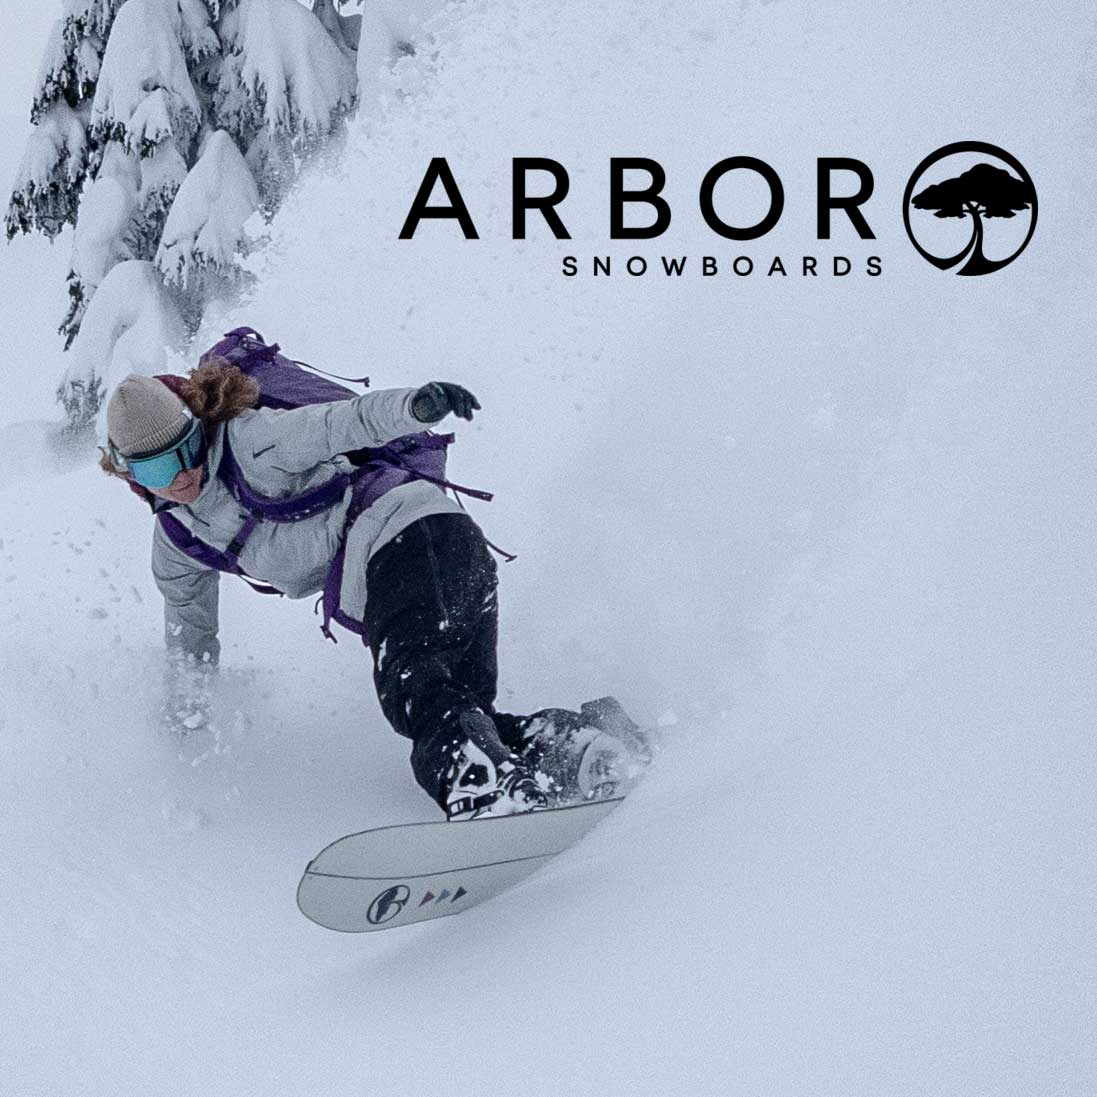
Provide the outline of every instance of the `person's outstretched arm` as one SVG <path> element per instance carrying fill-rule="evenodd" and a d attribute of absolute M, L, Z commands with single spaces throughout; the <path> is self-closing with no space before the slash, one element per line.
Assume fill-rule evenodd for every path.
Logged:
<path fill-rule="evenodd" d="M 469 420 L 480 405 L 474 396 L 461 386 L 447 382 L 433 382 L 418 388 L 376 390 L 351 399 L 287 410 L 266 410 L 231 421 L 233 448 L 246 447 L 248 459 L 269 464 L 288 472 L 302 472 L 338 455 L 366 447 L 378 447 L 400 436 L 424 431 L 451 412 Z"/>

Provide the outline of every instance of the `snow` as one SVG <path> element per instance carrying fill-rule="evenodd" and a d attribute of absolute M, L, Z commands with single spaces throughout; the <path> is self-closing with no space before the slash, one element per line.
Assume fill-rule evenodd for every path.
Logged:
<path fill-rule="evenodd" d="M 28 145 L 24 161 L 16 181 L 16 190 L 29 186 L 43 186 L 51 173 L 54 165 L 60 162 L 66 165 L 62 170 L 71 181 L 79 172 L 83 156 L 85 142 L 83 128 L 79 119 L 67 104 L 62 101 L 50 106 L 33 132 L 33 139 Z"/>
<path fill-rule="evenodd" d="M 136 198 L 133 177 L 137 175 L 136 168 L 121 157 L 112 158 L 108 155 L 95 180 L 86 187 L 82 195 L 74 236 L 71 265 L 85 287 L 85 294 L 90 297 L 109 271 L 118 263 L 134 257 L 128 233 L 135 211 Z"/>
<path fill-rule="evenodd" d="M 129 152 L 147 154 L 153 146 L 171 137 L 183 148 L 197 130 L 202 111 L 190 77 L 181 40 L 183 23 L 178 0 L 128 0 L 118 12 L 109 36 L 92 105 L 91 126 L 121 140 Z M 207 27 L 206 53 L 216 47 L 216 35 Z"/>
<path fill-rule="evenodd" d="M 219 91 L 218 116 L 223 125 L 245 133 L 260 126 L 281 135 L 302 132 L 306 138 L 330 134 L 338 118 L 353 106 L 355 95 L 355 74 L 353 64 L 329 36 L 323 26 L 296 0 L 240 0 L 238 6 L 224 15 L 221 34 L 230 51 L 224 60 Z"/>
<path fill-rule="evenodd" d="M 142 159 L 139 164 L 141 181 L 137 199 L 139 205 L 146 214 L 153 209 L 167 211 L 175 197 L 180 186 L 187 175 L 188 169 L 185 161 L 173 143 L 165 142 L 149 157 Z"/>
<path fill-rule="evenodd" d="M 72 26 L 74 30 L 82 36 L 95 36 L 101 39 L 105 37 L 117 12 L 127 0 L 62 0 L 62 9 L 66 27 Z"/>
<path fill-rule="evenodd" d="M 62 20 L 56 20 L 51 28 L 39 67 L 36 83 L 35 99 L 32 108 L 32 120 L 37 120 L 38 116 L 61 97 L 68 81 L 67 60 Z"/>
<path fill-rule="evenodd" d="M 474 516 L 519 558 L 501 569 L 503 707 L 574 703 L 610 690 L 661 736 L 650 778 L 580 846 L 507 896 L 453 919 L 364 938 L 323 933 L 296 913 L 293 892 L 305 862 L 340 833 L 436 815 L 409 775 L 407 744 L 383 724 L 360 646 L 324 644 L 309 609 L 222 582 L 223 659 L 209 724 L 182 746 L 160 735 L 162 622 L 148 567 L 148 513 L 83 457 L 24 460 L 53 450 L 35 408 L 0 412 L 0 470 L 25 455 L 0 489 L 0 782 L 8 886 L 1 890 L 4 1085 L 18 1095 L 482 1093 L 486 1081 L 521 1094 L 1076 1096 L 1097 1091 L 1095 680 L 1093 225 L 1084 215 L 1094 173 L 1092 14 L 1062 1 L 1030 13 L 987 3 L 694 5 L 578 3 L 539 6 L 484 0 L 449 20 L 442 54 L 398 63 L 419 91 L 355 122 L 339 172 L 307 175 L 274 222 L 251 301 L 207 325 L 199 344 L 244 321 L 324 369 L 370 373 L 377 388 L 450 378 L 477 393 L 484 412 L 457 427 L 451 475 L 497 495 Z M 927 265 L 904 238 L 898 197 L 924 154 L 967 135 L 999 142 L 1029 167 L 1041 199 L 1040 225 L 1022 258 L 987 278 L 956 279 Z M 867 212 L 883 277 L 766 279 L 770 257 L 870 253 L 839 220 L 828 244 L 815 241 L 814 159 L 835 153 L 863 157 L 877 180 Z M 742 151 L 777 167 L 788 195 L 782 224 L 750 247 L 716 239 L 697 214 L 697 185 L 711 163 Z M 608 158 L 649 154 L 665 165 L 674 221 L 660 241 L 608 242 Z M 535 215 L 526 241 L 510 240 L 510 157 L 534 154 L 559 158 L 573 180 L 562 214 L 574 240 L 556 242 Z M 482 237 L 465 242 L 452 222 L 425 222 L 411 242 L 396 237 L 431 155 L 447 155 Z M 42 287 L 11 273 L 27 251 L 4 255 L 7 328 L 53 328 Z M 614 254 L 613 278 L 561 277 L 560 257 Z M 29 390 L 45 366 L 24 351 L 9 367 Z M 689 254 L 688 276 L 665 278 L 656 257 Z M 705 253 L 721 259 L 721 275 L 706 280 L 692 269 Z M 622 273 L 629 254 L 650 258 L 645 278 Z M 730 273 L 738 253 L 759 260 L 749 279 Z M 150 339 L 135 355 L 149 372 L 161 368 Z"/>
<path fill-rule="evenodd" d="M 251 172 L 232 138 L 225 131 L 217 131 L 210 136 L 198 161 L 185 178 L 176 195 L 165 224 L 155 262 L 168 281 L 186 285 L 194 272 L 209 267 L 219 270 L 227 268 L 232 261 L 242 237 L 245 223 L 258 207 L 260 193 Z"/>
<path fill-rule="evenodd" d="M 99 380 L 106 394 L 120 380 L 131 373 L 153 374 L 178 371 L 182 364 L 171 360 L 171 350 L 181 345 L 184 334 L 182 321 L 153 264 L 145 261 L 127 260 L 118 263 L 109 270 L 88 306 L 79 332 L 68 355 L 63 383 L 66 387 L 77 381 L 86 389 Z M 100 410 L 97 434 L 100 443 L 105 444 L 105 403 Z"/>
<path fill-rule="evenodd" d="M 40 116 L 38 124 L 28 137 L 20 166 L 12 187 L 12 201 L 8 216 L 9 225 L 23 220 L 41 225 L 48 235 L 56 235 L 63 225 L 72 200 L 69 194 L 60 192 L 57 180 L 73 181 L 83 172 L 86 144 L 84 126 L 79 118 L 63 99 L 51 106 Z"/>
<path fill-rule="evenodd" d="M 383 105 L 387 94 L 400 84 L 393 72 L 393 65 L 410 51 L 430 50 L 433 32 L 446 20 L 439 18 L 453 10 L 447 0 L 375 0 L 362 7 L 362 20 L 357 49 L 357 69 L 359 98 L 366 112 L 373 113 Z"/>
<path fill-rule="evenodd" d="M 355 54 L 360 36 L 362 19 L 359 11 L 352 10 L 355 6 L 360 6 L 360 0 L 356 4 L 345 2 L 338 5 L 340 10 L 336 10 L 336 0 L 316 0 L 311 6 L 312 13 L 322 24 L 339 47 L 349 54 Z"/>
<path fill-rule="evenodd" d="M 180 37 L 186 51 L 192 62 L 197 62 L 208 56 L 218 53 L 220 49 L 220 42 L 216 32 L 210 23 L 211 16 L 216 19 L 216 6 L 207 4 L 205 0 L 176 0 L 178 7 Z"/>

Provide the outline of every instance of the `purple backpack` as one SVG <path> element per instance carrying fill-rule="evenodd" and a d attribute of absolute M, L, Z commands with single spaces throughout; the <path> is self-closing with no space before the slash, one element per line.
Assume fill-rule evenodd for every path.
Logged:
<path fill-rule="evenodd" d="M 348 487 L 353 487 L 341 547 L 332 563 L 318 606 L 323 603 L 322 634 L 335 642 L 330 626 L 332 620 L 368 641 L 363 624 L 342 612 L 339 603 L 347 531 L 360 514 L 388 491 L 413 479 L 423 479 L 450 490 L 490 501 L 492 494 L 454 484 L 445 478 L 446 447 L 455 440 L 453 434 L 437 435 L 428 431 L 402 436 L 378 448 L 365 448 L 346 454 L 355 468 L 300 496 L 276 500 L 260 495 L 248 485 L 230 448 L 227 429 L 222 435 L 223 455 L 216 473 L 249 516 L 224 552 L 202 541 L 166 509 L 156 515 L 169 539 L 179 550 L 207 567 L 240 576 L 261 593 L 282 595 L 277 589 L 250 581 L 239 565 L 239 556 L 252 532 L 263 521 L 290 523 L 304 520 L 342 501 Z M 260 389 L 259 407 L 287 409 L 351 398 L 356 394 L 304 363 L 287 358 L 276 344 L 267 345 L 256 330 L 243 326 L 232 331 L 200 358 L 200 366 L 216 358 L 224 359 L 258 382 Z M 179 395 L 184 378 L 164 374 L 158 378 Z M 368 378 L 345 379 L 368 386 Z"/>

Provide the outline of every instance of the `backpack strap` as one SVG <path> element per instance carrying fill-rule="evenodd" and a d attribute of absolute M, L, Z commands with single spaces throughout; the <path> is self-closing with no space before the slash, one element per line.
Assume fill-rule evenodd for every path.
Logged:
<path fill-rule="evenodd" d="M 256 492 L 247 482 L 233 453 L 229 439 L 228 423 L 222 433 L 222 455 L 217 474 L 236 500 L 253 518 L 285 523 L 293 523 L 313 516 L 341 501 L 356 476 L 351 473 L 338 473 L 327 482 L 305 493 L 285 499 L 274 499 Z"/>
<path fill-rule="evenodd" d="M 234 551 L 235 540 L 223 553 L 198 538 L 168 510 L 158 512 L 157 517 L 165 533 L 174 546 L 186 555 L 206 567 L 238 576 L 259 593 L 283 596 L 283 592 L 269 585 L 255 582 L 241 568 L 238 561 L 238 554 L 242 544 Z"/>
<path fill-rule="evenodd" d="M 411 466 L 400 457 L 400 443 L 395 443 L 372 452 L 371 458 L 355 475 L 352 496 L 345 520 L 339 549 L 331 564 L 317 608 L 323 607 L 322 633 L 328 639 L 338 642 L 330 627 L 332 621 L 359 636 L 368 647 L 369 639 L 364 623 L 356 620 L 342 611 L 340 601 L 347 540 L 352 525 L 363 512 L 390 490 L 416 479 L 426 480 L 443 488 L 452 490 L 462 508 L 459 492 L 488 501 L 493 498 L 492 493 L 464 487 Z M 415 448 L 430 450 L 444 449 L 455 440 L 453 434 L 442 435 L 424 434 L 415 437 Z M 494 550 L 509 561 L 516 557 L 486 542 Z"/>
<path fill-rule="evenodd" d="M 422 467 L 417 467 L 405 458 L 405 454 L 417 450 L 444 450 L 455 441 L 454 433 L 440 434 L 424 432 L 419 434 L 399 439 L 371 452 L 373 459 L 394 465 L 410 473 L 412 477 L 428 481 L 445 490 L 452 490 L 456 496 L 460 493 L 485 501 L 490 501 L 494 498 L 493 493 L 463 486 L 442 477 L 433 476 Z"/>
<path fill-rule="evenodd" d="M 368 645 L 369 641 L 364 624 L 352 618 L 340 609 L 340 598 L 348 535 L 353 524 L 362 513 L 388 491 L 412 480 L 417 475 L 414 471 L 400 467 L 386 460 L 375 458 L 358 470 L 346 516 L 338 550 L 330 566 L 318 607 L 322 604 L 323 616 L 321 627 L 322 634 L 334 643 L 338 642 L 330 627 L 332 621 L 361 637 L 364 644 Z"/>
<path fill-rule="evenodd" d="M 239 557 L 252 533 L 263 520 L 286 524 L 301 521 L 322 512 L 340 501 L 354 478 L 351 474 L 341 473 L 316 489 L 285 500 L 272 499 L 257 492 L 248 484 L 232 452 L 227 423 L 222 433 L 222 455 L 217 474 L 235 499 L 249 514 L 223 553 L 217 553 L 227 566 L 218 568 L 246 577 L 239 563 Z M 276 593 L 282 593 L 272 588 L 266 588 Z M 260 588 L 249 581 L 255 590 Z"/>

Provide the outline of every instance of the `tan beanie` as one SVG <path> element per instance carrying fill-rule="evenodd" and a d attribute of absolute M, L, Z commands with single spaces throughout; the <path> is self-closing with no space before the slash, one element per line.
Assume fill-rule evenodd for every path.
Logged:
<path fill-rule="evenodd" d="M 162 382 L 152 377 L 131 374 L 118 384 L 111 395 L 107 410 L 107 423 L 109 439 L 120 454 L 126 457 L 153 454 L 179 440 L 193 419 L 185 404 Z"/>

